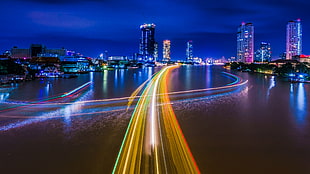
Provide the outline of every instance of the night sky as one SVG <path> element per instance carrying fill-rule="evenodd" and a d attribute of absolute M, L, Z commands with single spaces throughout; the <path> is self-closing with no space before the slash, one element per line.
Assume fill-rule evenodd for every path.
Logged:
<path fill-rule="evenodd" d="M 45 45 L 49 48 L 59 48 L 64 47 L 70 50 L 74 50 L 88 56 L 95 57 L 106 50 L 111 55 L 131 55 L 138 51 L 140 34 L 139 26 L 144 23 L 156 23 L 156 40 L 159 44 L 159 56 L 162 57 L 162 40 L 167 39 L 171 40 L 171 55 L 173 59 L 185 59 L 186 42 L 191 39 L 194 44 L 194 55 L 202 58 L 211 57 L 219 58 L 223 56 L 228 57 L 236 55 L 236 31 L 241 22 L 252 22 L 255 28 L 255 50 L 257 50 L 261 41 L 270 42 L 273 50 L 273 58 L 277 58 L 285 49 L 286 25 L 288 21 L 300 18 L 303 26 L 303 54 L 310 54 L 310 15 L 309 11 L 310 1 L 306 0 L 208 0 L 182 0 L 176 1 L 158 0 L 41 0 L 9 0 L 1 1 L 0 20 L 1 24 L 0 31 L 0 53 L 15 46 L 22 48 L 28 48 L 31 43 L 40 43 Z"/>

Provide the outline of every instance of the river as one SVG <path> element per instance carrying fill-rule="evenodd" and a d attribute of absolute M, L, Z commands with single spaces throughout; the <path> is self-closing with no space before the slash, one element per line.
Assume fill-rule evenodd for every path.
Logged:
<path fill-rule="evenodd" d="M 172 105 L 182 130 L 201 173 L 220 174 L 232 173 L 245 174 L 253 174 L 296 173 L 305 174 L 310 173 L 310 127 L 309 123 L 310 109 L 310 84 L 285 82 L 277 77 L 264 75 L 230 71 L 218 66 L 181 66 L 173 71 L 167 83 L 170 92 L 189 91 L 181 94 L 171 94 Z M 131 106 L 127 112 L 127 99 L 133 91 L 160 69 L 160 67 L 152 68 L 148 68 L 95 72 L 87 74 L 80 74 L 77 78 L 67 79 L 37 79 L 33 81 L 10 85 L 0 89 L 0 173 L 87 173 L 94 174 L 111 173 L 131 115 L 135 106 Z M 224 71 L 237 75 L 245 84 L 235 87 L 226 87 L 237 79 L 222 72 Z M 215 89 L 210 91 L 190 92 L 197 89 Z"/>

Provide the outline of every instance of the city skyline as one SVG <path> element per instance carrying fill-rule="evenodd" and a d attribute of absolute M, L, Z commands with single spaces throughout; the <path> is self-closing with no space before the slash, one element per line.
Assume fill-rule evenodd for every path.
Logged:
<path fill-rule="evenodd" d="M 255 26 L 255 45 L 254 50 L 258 49 L 259 43 L 263 41 L 271 43 L 273 51 L 273 58 L 277 58 L 286 48 L 286 25 L 288 21 L 300 18 L 305 32 L 309 30 L 310 23 L 306 21 L 310 19 L 305 9 L 309 2 L 293 1 L 280 2 L 254 1 L 250 2 L 242 1 L 235 3 L 224 0 L 217 2 L 209 3 L 202 1 L 183 1 L 179 3 L 162 1 L 153 2 L 139 1 L 75 1 L 68 0 L 64 1 L 44 1 L 36 0 L 19 1 L 2 2 L 5 7 L 0 13 L 4 18 L 0 19 L 1 23 L 5 24 L 0 30 L 0 53 L 15 46 L 22 48 L 27 47 L 32 43 L 45 45 L 51 48 L 59 48 L 64 47 L 70 50 L 75 50 L 89 56 L 95 57 L 107 50 L 110 55 L 130 55 L 139 52 L 139 41 L 140 35 L 139 26 L 145 23 L 156 23 L 156 39 L 160 44 L 158 48 L 162 46 L 160 41 L 168 39 L 174 43 L 171 52 L 171 59 L 186 59 L 186 42 L 191 39 L 195 44 L 194 56 L 203 58 L 210 57 L 218 58 L 224 56 L 228 58 L 235 55 L 236 46 L 235 37 L 236 29 L 241 22 L 252 22 Z M 309 54 L 310 50 L 308 42 L 310 35 L 304 32 L 303 39 L 303 54 Z M 161 13 L 163 9 L 168 13 Z"/>

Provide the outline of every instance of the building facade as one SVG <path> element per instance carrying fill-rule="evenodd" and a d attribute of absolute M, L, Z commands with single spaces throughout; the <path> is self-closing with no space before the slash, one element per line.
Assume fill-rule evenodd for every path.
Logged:
<path fill-rule="evenodd" d="M 58 57 L 67 55 L 67 51 L 65 48 L 53 49 L 49 49 L 44 46 L 45 45 L 39 44 L 31 44 L 29 48 L 23 48 L 13 47 L 11 50 L 11 57 L 13 58 L 17 58 L 30 59 L 34 57 Z"/>
<path fill-rule="evenodd" d="M 41 44 L 31 44 L 30 49 L 31 57 L 36 57 L 40 54 L 41 54 L 45 53 L 46 49 L 46 46 L 45 46 Z"/>
<path fill-rule="evenodd" d="M 154 62 L 156 58 L 156 44 L 157 46 L 155 39 L 155 24 L 144 24 L 140 26 L 141 34 L 140 45 L 139 49 L 139 53 L 143 60 L 149 62 Z"/>
<path fill-rule="evenodd" d="M 300 55 L 302 54 L 302 29 L 301 20 L 299 19 L 296 20 L 288 22 L 286 29 L 286 58 L 287 60 L 291 60 L 293 56 Z"/>
<path fill-rule="evenodd" d="M 31 53 L 29 48 L 26 49 L 24 48 L 13 47 L 11 50 L 11 57 L 14 58 L 20 58 L 27 59 L 31 59 Z"/>
<path fill-rule="evenodd" d="M 255 53 L 255 57 L 254 61 L 257 62 L 270 62 L 271 60 L 271 48 L 270 43 L 265 42 L 261 42 L 260 47 Z"/>
<path fill-rule="evenodd" d="M 189 62 L 193 62 L 193 43 L 191 40 L 187 42 L 186 55 L 186 60 Z"/>
<path fill-rule="evenodd" d="M 254 27 L 252 23 L 244 23 L 244 22 L 239 26 L 237 34 L 237 61 L 248 63 L 252 63 L 254 60 Z"/>
<path fill-rule="evenodd" d="M 171 41 L 169 40 L 164 40 L 163 43 L 163 61 L 170 61 L 171 57 L 170 58 L 171 51 L 170 53 Z"/>
<path fill-rule="evenodd" d="M 57 48 L 55 49 L 46 49 L 45 52 L 47 54 L 53 54 L 59 56 L 57 57 L 62 56 L 66 56 L 67 54 L 67 50 L 64 48 L 58 48 L 60 49 Z"/>
<path fill-rule="evenodd" d="M 302 63 L 306 63 L 310 64 L 310 55 L 306 55 L 302 54 L 301 55 L 297 55 L 292 57 L 293 60 L 296 60 Z"/>

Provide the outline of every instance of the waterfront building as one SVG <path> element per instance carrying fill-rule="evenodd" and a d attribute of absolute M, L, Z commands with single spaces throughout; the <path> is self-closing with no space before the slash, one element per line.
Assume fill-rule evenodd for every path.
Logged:
<path fill-rule="evenodd" d="M 191 40 L 187 42 L 186 54 L 186 58 L 187 62 L 193 62 L 193 44 Z"/>
<path fill-rule="evenodd" d="M 310 65 L 310 55 L 306 55 L 302 54 L 301 55 L 297 55 L 292 57 L 293 60 L 296 60 L 303 63 L 309 63 Z"/>
<path fill-rule="evenodd" d="M 126 61 L 128 60 L 128 57 L 126 56 L 109 56 L 108 59 L 108 61 L 123 61 L 121 60 Z"/>
<path fill-rule="evenodd" d="M 286 64 L 288 64 L 288 63 L 293 65 L 293 67 L 297 67 L 295 66 L 300 62 L 297 60 L 290 60 L 280 59 L 276 59 L 278 60 L 274 60 L 268 63 L 268 64 L 278 66 L 276 67 L 280 67 Z"/>
<path fill-rule="evenodd" d="M 89 72 L 90 70 L 90 65 L 91 61 L 88 58 L 79 56 L 61 56 L 60 58 L 62 71 L 66 73 L 78 73 Z"/>
<path fill-rule="evenodd" d="M 15 46 L 15 48 L 14 46 L 11 50 L 11 57 L 14 58 L 20 58 L 27 59 L 31 59 L 31 55 L 30 50 L 29 48 L 19 48 Z"/>
<path fill-rule="evenodd" d="M 155 24 L 144 24 L 140 26 L 141 34 L 140 42 L 139 53 L 144 62 L 154 62 L 157 55 L 154 54 L 156 54 L 156 50 L 155 31 Z"/>
<path fill-rule="evenodd" d="M 120 69 L 124 68 L 128 68 L 126 67 L 129 66 L 129 60 L 127 56 L 109 56 L 107 62 L 107 67 L 105 68 L 117 68 L 115 69 L 122 68 Z"/>
<path fill-rule="evenodd" d="M 296 20 L 288 22 L 286 29 L 286 59 L 288 60 L 292 59 L 293 56 L 300 55 L 302 54 L 302 29 L 301 20 L 299 19 Z"/>
<path fill-rule="evenodd" d="M 271 48 L 270 43 L 265 42 L 261 42 L 260 47 L 255 53 L 255 62 L 270 62 L 271 60 Z"/>
<path fill-rule="evenodd" d="M 169 40 L 164 40 L 163 43 L 163 61 L 167 61 L 166 62 L 170 61 L 171 57 L 170 56 L 171 51 L 170 53 L 171 41 Z"/>
<path fill-rule="evenodd" d="M 31 44 L 30 49 L 31 57 L 37 57 L 39 53 L 40 54 L 45 53 L 46 47 L 44 45 L 40 44 Z"/>
<path fill-rule="evenodd" d="M 29 48 L 20 48 L 16 47 L 16 46 L 11 49 L 11 57 L 13 58 L 17 58 L 30 59 L 34 57 L 52 57 L 49 55 L 55 55 L 57 56 L 56 57 L 63 56 L 67 55 L 67 51 L 65 48 L 61 48 L 57 49 L 58 48 L 53 49 L 49 49 L 44 46 L 45 45 L 39 44 L 31 44 Z M 55 57 L 55 56 L 51 56 L 54 57 Z M 49 56 L 46 56 L 47 55 Z"/>
<path fill-rule="evenodd" d="M 43 54 L 38 54 L 37 57 L 60 57 L 56 54 L 50 53 L 41 53 Z"/>
<path fill-rule="evenodd" d="M 64 48 L 56 48 L 52 49 L 46 49 L 45 52 L 47 54 L 53 54 L 59 56 L 66 56 L 67 54 L 67 50 Z"/>
<path fill-rule="evenodd" d="M 254 27 L 252 23 L 246 23 L 242 22 L 242 24 L 238 27 L 237 38 L 237 61 L 248 63 L 252 63 L 254 59 Z"/>

